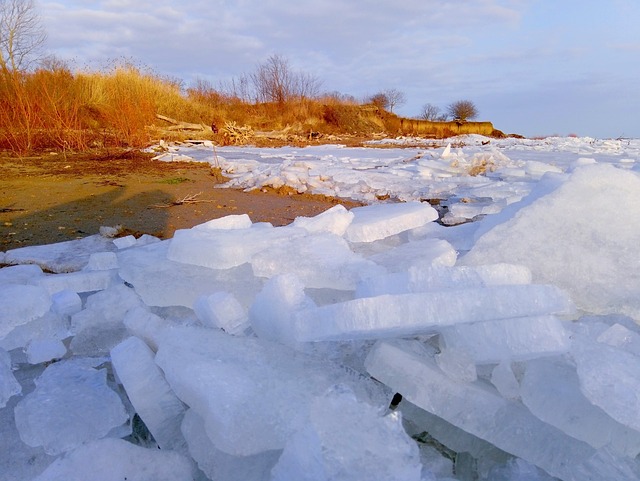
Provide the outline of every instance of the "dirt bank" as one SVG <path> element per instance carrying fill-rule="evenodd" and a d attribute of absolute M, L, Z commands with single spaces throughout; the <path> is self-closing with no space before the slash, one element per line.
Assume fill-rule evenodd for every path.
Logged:
<path fill-rule="evenodd" d="M 338 203 L 351 207 L 358 204 L 320 196 L 258 191 L 244 192 L 237 190 L 214 188 L 221 181 L 213 175 L 207 165 L 196 163 L 164 163 L 151 160 L 151 156 L 133 152 L 95 153 L 94 154 L 50 155 L 19 159 L 0 156 L 0 251 L 26 246 L 58 242 L 96 234 L 101 226 L 123 225 L 127 232 L 137 234 L 147 233 L 163 238 L 171 237 L 176 229 L 188 228 L 211 219 L 231 214 L 248 214 L 254 222 L 270 222 L 275 225 L 286 225 L 298 216 L 313 216 Z M 180 205 L 176 203 L 189 198 L 193 199 Z"/>

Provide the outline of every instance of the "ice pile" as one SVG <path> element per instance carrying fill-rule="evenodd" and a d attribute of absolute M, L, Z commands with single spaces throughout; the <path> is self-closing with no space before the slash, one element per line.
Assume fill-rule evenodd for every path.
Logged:
<path fill-rule="evenodd" d="M 479 217 L 496 213 L 527 195 L 545 175 L 572 172 L 576 167 L 597 163 L 614 165 L 637 171 L 640 159 L 640 139 L 606 139 L 553 137 L 542 139 L 489 138 L 478 135 L 465 135 L 442 140 L 411 138 L 385 139 L 369 142 L 370 145 L 385 144 L 386 149 L 350 148 L 338 145 L 309 146 L 304 148 L 286 147 L 267 149 L 248 147 L 219 147 L 215 157 L 210 147 L 200 144 L 181 144 L 169 147 L 170 151 L 157 157 L 164 161 L 191 160 L 219 164 L 230 179 L 226 187 L 249 189 L 277 188 L 287 186 L 298 191 L 354 199 L 369 203 L 386 198 L 408 201 L 436 201 L 444 211 L 443 222 L 448 225 L 460 224 Z"/>
<path fill-rule="evenodd" d="M 270 480 L 527 481 L 640 480 L 640 320 L 637 246 L 640 234 L 639 173 L 623 167 L 586 162 L 566 174 L 547 169 L 525 198 L 472 223 L 449 227 L 437 223 L 438 212 L 426 202 L 383 203 L 347 210 L 339 205 L 313 218 L 299 218 L 286 228 L 254 223 L 246 216 L 228 216 L 179 232 L 168 241 L 130 240 L 117 246 L 95 240 L 96 251 L 82 254 L 85 260 L 68 273 L 63 260 L 78 244 L 56 245 L 52 252 L 61 273 L 45 274 L 36 264 L 0 268 L 0 473 L 14 480 L 105 479 L 231 481 Z M 51 260 L 43 247 L 6 253 L 5 259 Z M 453 148 L 444 157 L 465 160 Z M 297 165 L 300 175 L 314 172 Z"/>
<path fill-rule="evenodd" d="M 465 264 L 489 264 L 497 262 L 514 263 L 530 267 L 535 282 L 554 284 L 568 291 L 578 306 L 586 311 L 601 314 L 618 313 L 640 318 L 640 255 L 634 246 L 640 242 L 640 177 L 609 165 L 594 165 L 579 169 L 565 182 L 552 192 L 533 203 L 514 212 L 505 211 L 497 216 L 501 223 L 481 236 L 464 259 Z"/>

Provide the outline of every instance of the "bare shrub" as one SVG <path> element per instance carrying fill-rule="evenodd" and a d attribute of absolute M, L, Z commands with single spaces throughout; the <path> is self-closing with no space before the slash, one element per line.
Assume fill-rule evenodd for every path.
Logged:
<path fill-rule="evenodd" d="M 387 89 L 383 92 L 386 96 L 388 104 L 388 108 L 391 113 L 396 106 L 403 105 L 406 101 L 406 95 L 402 92 L 395 89 Z"/>
<path fill-rule="evenodd" d="M 478 111 L 475 105 L 472 101 L 466 100 L 462 100 L 451 103 L 447 109 L 449 115 L 455 120 L 465 121 L 473 119 L 477 117 Z"/>
<path fill-rule="evenodd" d="M 305 98 L 311 98 L 317 96 L 321 82 L 311 74 L 296 72 L 292 70 L 287 59 L 278 55 L 273 55 L 267 59 L 264 63 L 260 64 L 250 76 L 251 81 L 254 87 L 256 96 L 256 101 L 261 102 L 274 102 L 282 105 L 293 100 L 299 100 Z"/>
<path fill-rule="evenodd" d="M 418 118 L 422 120 L 433 121 L 438 121 L 442 118 L 442 113 L 439 107 L 429 103 L 423 105 L 422 109 L 418 117 Z"/>
<path fill-rule="evenodd" d="M 384 92 L 380 92 L 373 95 L 368 98 L 368 102 L 381 110 L 389 110 L 389 99 Z"/>
<path fill-rule="evenodd" d="M 406 103 L 406 95 L 402 92 L 396 89 L 387 89 L 371 96 L 367 99 L 368 103 L 372 104 L 382 110 L 392 112 L 395 107 Z"/>

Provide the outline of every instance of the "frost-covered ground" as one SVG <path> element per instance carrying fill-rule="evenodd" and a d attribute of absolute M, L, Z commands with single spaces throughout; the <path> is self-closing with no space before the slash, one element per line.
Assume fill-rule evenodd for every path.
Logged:
<path fill-rule="evenodd" d="M 161 155 L 162 160 L 192 159 L 220 164 L 231 180 L 227 187 L 261 188 L 268 185 L 364 200 L 370 205 L 348 211 L 339 205 L 314 218 L 299 218 L 286 228 L 254 223 L 246 216 L 230 216 L 177 232 L 171 241 L 151 237 L 111 239 L 112 229 L 79 241 L 0 252 L 0 262 L 13 265 L 0 270 L 0 479 L 20 480 L 416 480 L 640 480 L 640 184 L 640 141 L 575 138 L 524 140 L 464 136 L 421 147 L 401 148 L 417 139 L 386 140 L 385 149 L 332 146 L 269 149 L 220 147 L 182 144 Z"/>

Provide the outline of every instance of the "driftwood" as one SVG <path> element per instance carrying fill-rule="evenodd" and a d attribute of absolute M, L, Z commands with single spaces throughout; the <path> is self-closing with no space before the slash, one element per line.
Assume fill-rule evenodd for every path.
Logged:
<path fill-rule="evenodd" d="M 236 122 L 230 121 L 232 122 L 227 121 L 225 125 L 221 132 L 225 138 L 227 144 L 240 145 L 246 144 L 254 135 L 252 128 L 248 126 L 239 126 Z"/>
<path fill-rule="evenodd" d="M 202 192 L 199 193 L 188 195 L 181 199 L 166 203 L 160 204 L 154 204 L 150 207 L 157 208 L 167 208 L 186 204 L 209 203 L 215 202 L 212 200 L 201 200 L 196 198 L 202 194 Z"/>
<path fill-rule="evenodd" d="M 212 128 L 201 123 L 199 124 L 180 121 L 160 114 L 156 114 L 157 118 L 173 125 L 165 129 L 171 131 L 173 130 L 178 131 L 182 130 L 197 131 L 212 131 Z"/>

